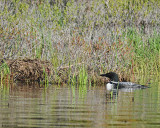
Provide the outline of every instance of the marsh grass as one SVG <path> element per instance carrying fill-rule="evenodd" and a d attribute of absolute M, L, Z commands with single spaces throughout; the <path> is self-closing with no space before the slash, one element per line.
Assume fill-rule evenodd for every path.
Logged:
<path fill-rule="evenodd" d="M 158 56 L 160 45 L 160 34 L 158 33 L 153 33 L 153 35 L 148 38 L 144 37 L 147 35 L 137 34 L 133 29 L 132 35 L 128 35 L 130 39 L 132 42 L 132 47 L 134 47 L 134 51 L 135 55 L 133 58 L 134 60 L 134 64 L 137 65 L 133 68 L 137 71 L 136 72 L 144 74 L 158 74 L 159 70 L 160 72 L 158 64 L 159 63 Z"/>
<path fill-rule="evenodd" d="M 131 0 L 124 1 L 120 0 L 115 1 L 111 0 L 107 2 L 103 0 L 75 1 L 73 0 L 59 1 L 39 0 L 35 1 L 3 0 L 0 3 L 0 17 L 1 15 L 0 24 L 0 59 L 15 59 L 19 58 L 22 59 L 27 57 L 33 59 L 37 58 L 41 60 L 47 60 L 52 62 L 54 74 L 54 78 L 50 78 L 44 72 L 45 82 L 47 84 L 49 80 L 56 80 L 60 85 L 62 78 L 58 75 L 61 68 L 68 66 L 66 73 L 61 73 L 66 76 L 65 82 L 69 84 L 75 84 L 84 85 L 94 83 L 99 79 L 97 75 L 105 72 L 114 71 L 120 74 L 131 74 L 135 73 L 142 74 L 159 74 L 160 70 L 159 66 L 160 60 L 158 57 L 160 54 L 159 50 L 160 46 L 160 26 L 159 8 L 160 2 L 157 0 L 152 1 L 150 0 L 145 1 Z M 7 71 L 1 70 L 1 80 Z M 79 67 L 79 63 L 84 66 Z M 74 69 L 70 66 L 74 64 Z"/>

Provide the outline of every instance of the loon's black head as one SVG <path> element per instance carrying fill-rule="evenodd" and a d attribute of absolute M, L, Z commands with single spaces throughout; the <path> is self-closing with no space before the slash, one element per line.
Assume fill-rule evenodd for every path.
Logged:
<path fill-rule="evenodd" d="M 118 82 L 119 80 L 118 75 L 117 74 L 113 72 L 108 72 L 110 73 L 102 74 L 99 76 L 104 76 L 110 78 L 112 82 L 113 81 Z"/>

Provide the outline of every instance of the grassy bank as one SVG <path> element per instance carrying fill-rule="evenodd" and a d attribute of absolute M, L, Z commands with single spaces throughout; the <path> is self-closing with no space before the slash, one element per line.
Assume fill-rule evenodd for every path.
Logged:
<path fill-rule="evenodd" d="M 57 1 L 37 0 L 33 1 L 17 0 L 1 0 L 0 3 L 0 56 L 1 60 L 30 58 L 34 59 L 47 60 L 51 62 L 53 67 L 52 68 L 54 72 L 54 80 L 58 82 L 62 81 L 69 82 L 79 81 L 79 83 L 86 83 L 86 79 L 91 82 L 97 82 L 97 75 L 103 72 L 116 71 L 123 77 L 133 73 L 146 74 L 159 74 L 160 71 L 159 66 L 160 61 L 159 57 L 160 53 L 160 16 L 160 8 L 159 10 L 160 2 L 157 0 L 147 0 L 143 1 L 135 0 L 116 0 L 118 1 L 110 0 L 107 2 L 103 0 L 78 1 L 70 0 Z M 66 73 L 59 71 L 64 67 L 68 67 Z M 66 80 L 62 80 L 62 77 L 66 77 Z"/>

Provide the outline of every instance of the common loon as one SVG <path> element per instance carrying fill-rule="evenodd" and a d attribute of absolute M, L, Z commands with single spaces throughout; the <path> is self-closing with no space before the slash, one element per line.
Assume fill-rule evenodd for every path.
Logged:
<path fill-rule="evenodd" d="M 119 79 L 117 74 L 113 72 L 109 72 L 109 73 L 99 75 L 102 76 L 110 78 L 111 81 L 106 85 L 107 90 L 117 89 L 126 88 L 141 88 L 139 89 L 150 88 L 148 86 L 136 84 L 137 83 L 127 82 L 119 82 Z"/>

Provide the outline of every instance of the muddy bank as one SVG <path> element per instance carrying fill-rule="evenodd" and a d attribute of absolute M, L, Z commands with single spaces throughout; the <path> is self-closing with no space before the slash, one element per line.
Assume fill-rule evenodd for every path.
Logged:
<path fill-rule="evenodd" d="M 36 81 L 43 80 L 45 73 L 48 75 L 50 74 L 51 66 L 52 66 L 50 62 L 46 61 L 42 61 L 37 59 L 26 59 L 18 60 L 20 59 L 17 59 L 13 60 L 7 60 L 5 61 L 8 66 L 10 70 L 10 74 L 14 81 L 18 80 L 19 81 L 25 81 L 27 80 L 32 81 Z"/>

